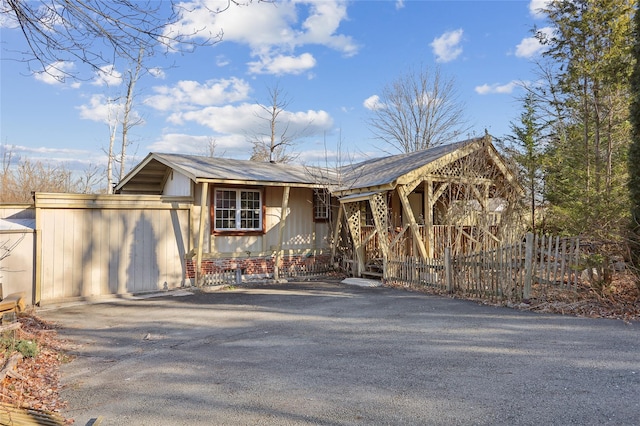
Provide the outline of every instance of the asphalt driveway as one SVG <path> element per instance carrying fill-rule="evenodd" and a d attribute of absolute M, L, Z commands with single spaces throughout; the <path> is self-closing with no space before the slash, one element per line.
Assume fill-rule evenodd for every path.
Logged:
<path fill-rule="evenodd" d="M 181 292 L 140 300 L 114 300 L 102 303 L 40 309 L 39 316 L 62 324 L 61 336 L 70 339 L 76 359 L 63 367 L 63 397 L 70 402 L 66 415 L 75 419 L 77 425 L 91 424 L 91 419 L 103 416 L 103 425 L 539 425 L 640 425 L 640 324 L 537 314 L 385 288 L 365 288 L 329 282 L 312 282 L 190 294 Z"/>

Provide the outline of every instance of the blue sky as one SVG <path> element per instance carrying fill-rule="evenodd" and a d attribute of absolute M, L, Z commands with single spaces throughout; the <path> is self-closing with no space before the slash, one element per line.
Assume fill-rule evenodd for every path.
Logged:
<path fill-rule="evenodd" d="M 356 157 L 381 156 L 385 147 L 374 138 L 365 121 L 372 115 L 368 107 L 382 88 L 412 67 L 439 67 L 445 76 L 455 79 L 457 91 L 475 135 L 482 135 L 485 129 L 498 138 L 509 132 L 509 122 L 517 120 L 521 106 L 517 99 L 523 92 L 517 83 L 533 79 L 533 60 L 540 57 L 541 47 L 531 36 L 532 27 L 545 28 L 546 22 L 534 12 L 544 1 L 289 1 L 232 8 L 218 15 L 203 12 L 200 4 L 219 0 L 192 0 L 179 29 L 187 31 L 194 27 L 225 31 L 223 42 L 187 53 L 153 57 L 145 63 L 153 72 L 145 73 L 137 83 L 134 110 L 143 123 L 131 129 L 128 168 L 150 152 L 206 153 L 208 141 L 215 140 L 217 155 L 248 160 L 252 148 L 246 136 L 261 131 L 255 113 L 258 102 L 268 103 L 268 88 L 278 86 L 290 99 L 286 117 L 293 129 L 305 125 L 308 136 L 298 142 L 299 162 L 312 163 L 339 150 Z M 30 74 L 26 65 L 10 53 L 25 47 L 20 31 L 6 18 L 0 18 L 1 41 L 0 82 L 0 143 L 12 147 L 15 154 L 28 158 L 67 162 L 71 168 L 106 165 L 105 153 L 109 137 L 108 119 L 117 113 L 117 106 L 107 107 L 106 100 L 125 93 L 121 78 L 128 65 L 119 63 L 98 75 L 73 62 L 62 64 L 85 78 L 60 82 L 45 74 Z"/>

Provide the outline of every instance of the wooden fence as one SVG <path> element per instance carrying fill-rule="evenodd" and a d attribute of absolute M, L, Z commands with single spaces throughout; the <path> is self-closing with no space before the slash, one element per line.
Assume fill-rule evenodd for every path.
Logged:
<path fill-rule="evenodd" d="M 529 235 L 522 242 L 504 246 L 491 250 L 452 257 L 450 249 L 446 248 L 444 258 L 423 260 L 414 258 L 402 258 L 388 261 L 385 277 L 387 281 L 415 285 L 420 285 L 467 296 L 495 301 L 502 300 L 518 301 L 528 299 L 553 289 L 577 291 L 585 265 L 579 239 Z"/>

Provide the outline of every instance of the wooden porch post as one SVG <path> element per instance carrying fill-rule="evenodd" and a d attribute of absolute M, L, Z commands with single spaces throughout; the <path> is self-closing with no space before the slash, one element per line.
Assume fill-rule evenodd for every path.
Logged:
<path fill-rule="evenodd" d="M 196 286 L 200 286 L 200 281 L 202 258 L 203 253 L 204 235 L 204 230 L 206 217 L 208 213 L 207 209 L 208 187 L 208 182 L 203 182 L 202 187 L 201 193 L 200 208 L 199 229 L 198 234 L 198 244 L 196 254 L 196 261 L 195 276 Z"/>
<path fill-rule="evenodd" d="M 383 257 L 383 279 L 386 279 L 387 273 L 387 262 L 389 258 L 389 251 L 388 230 L 387 217 L 388 209 L 386 199 L 386 194 L 381 193 L 377 193 L 369 197 L 369 201 L 375 226 L 378 234 L 378 239 Z"/>
<path fill-rule="evenodd" d="M 434 257 L 435 247 L 435 243 L 433 209 L 435 204 L 433 188 L 433 180 L 428 179 L 423 182 L 424 188 L 424 198 L 423 202 L 424 206 L 424 224 L 427 234 L 428 242 L 427 247 L 427 255 L 430 257 Z"/>
<path fill-rule="evenodd" d="M 364 270 L 364 258 L 363 247 L 361 239 L 360 214 L 359 202 L 348 202 L 341 205 L 345 209 L 345 213 L 350 233 L 353 241 L 355 254 L 356 254 L 357 266 L 355 273 L 356 276 L 360 276 L 362 271 Z"/>
<path fill-rule="evenodd" d="M 277 281 L 280 279 L 279 272 L 279 263 L 281 259 L 282 255 L 282 246 L 287 213 L 290 190 L 289 185 L 284 187 L 282 202 L 281 211 L 278 234 L 278 239 L 275 259 L 274 260 L 274 280 Z"/>
<path fill-rule="evenodd" d="M 342 221 L 344 216 L 344 212 L 341 206 L 338 210 L 338 216 L 336 220 L 333 237 L 333 241 L 331 249 L 331 259 L 332 265 L 335 261 L 337 246 L 338 241 L 342 224 Z"/>
<path fill-rule="evenodd" d="M 408 199 L 407 188 L 403 185 L 399 185 L 397 188 L 399 197 L 403 208 L 403 212 L 407 218 L 409 222 L 414 241 L 416 242 L 422 259 L 426 259 L 428 256 L 427 251 L 425 247 L 424 241 L 422 241 L 419 230 Z"/>

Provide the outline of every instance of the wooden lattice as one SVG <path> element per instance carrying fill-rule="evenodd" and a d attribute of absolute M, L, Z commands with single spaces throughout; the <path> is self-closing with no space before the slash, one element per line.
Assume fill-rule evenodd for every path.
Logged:
<path fill-rule="evenodd" d="M 386 194 L 381 193 L 377 193 L 371 196 L 369 200 L 374 221 L 377 230 L 380 236 L 379 241 L 380 247 L 385 258 L 388 256 L 388 243 L 386 237 L 388 230 L 388 208 L 386 200 Z"/>
<path fill-rule="evenodd" d="M 363 270 L 364 258 L 364 254 L 362 251 L 362 238 L 361 221 L 360 202 L 343 203 L 347 222 L 354 246 L 356 256 L 358 260 L 358 271 Z"/>
<path fill-rule="evenodd" d="M 361 234 L 360 223 L 361 225 L 359 202 L 353 202 L 351 203 L 345 203 L 344 206 L 345 214 L 348 226 L 354 243 L 359 244 L 361 240 Z"/>
<path fill-rule="evenodd" d="M 456 177 L 473 178 L 486 179 L 495 178 L 498 171 L 494 165 L 486 159 L 482 159 L 477 155 L 473 156 L 466 156 L 452 163 L 447 164 L 436 171 L 434 174 L 445 177 Z"/>

